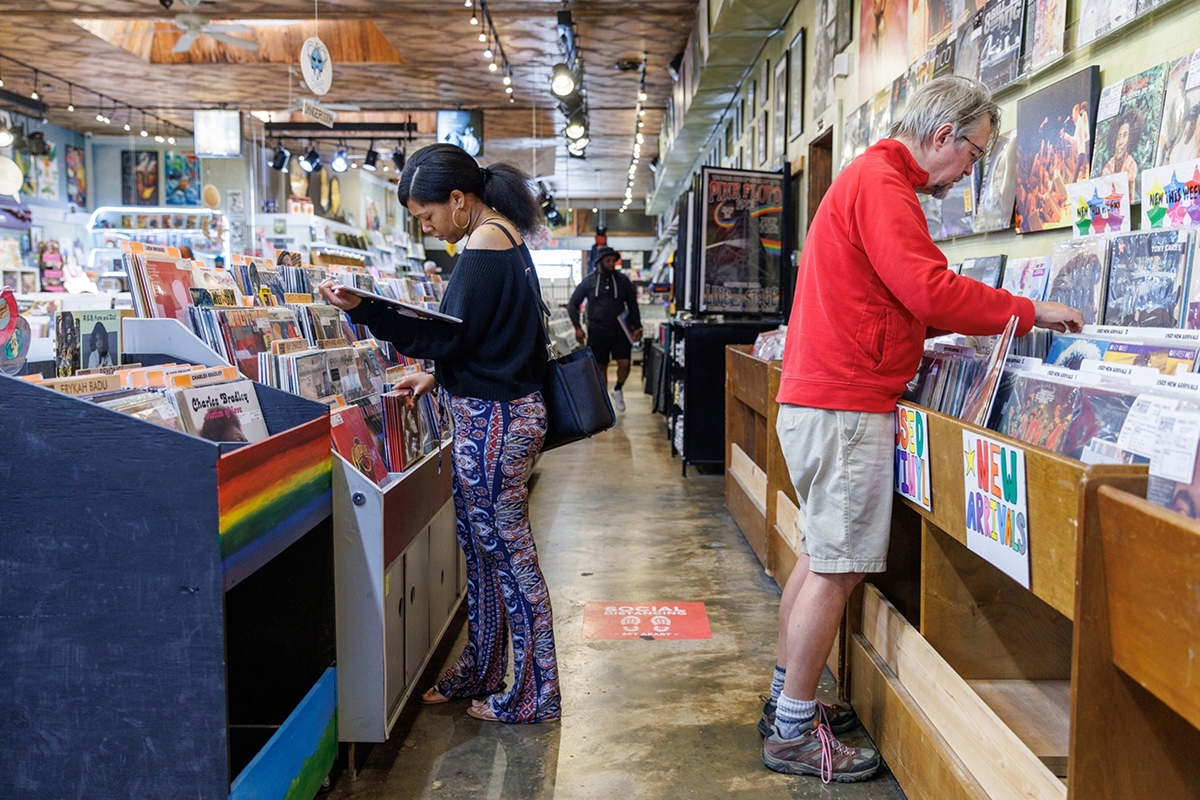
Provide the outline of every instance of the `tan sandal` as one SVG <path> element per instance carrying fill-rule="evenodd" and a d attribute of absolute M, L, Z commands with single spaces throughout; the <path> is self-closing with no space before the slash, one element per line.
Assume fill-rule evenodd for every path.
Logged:
<path fill-rule="evenodd" d="M 432 687 L 421 696 L 421 704 L 427 705 L 443 704 L 449 702 L 449 698 L 441 694 L 435 687 Z"/>
<path fill-rule="evenodd" d="M 471 707 L 467 710 L 467 714 L 474 718 L 486 721 L 500 721 L 488 703 L 478 701 L 474 701 Z"/>

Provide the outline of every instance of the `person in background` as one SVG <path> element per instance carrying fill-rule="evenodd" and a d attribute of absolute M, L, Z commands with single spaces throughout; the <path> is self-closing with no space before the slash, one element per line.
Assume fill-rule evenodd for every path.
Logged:
<path fill-rule="evenodd" d="M 779 613 L 779 635 L 774 680 L 759 723 L 764 765 L 780 773 L 813 775 L 845 782 L 870 778 L 881 763 L 876 750 L 844 746 L 834 735 L 858 724 L 852 708 L 820 704 L 815 693 L 851 592 L 866 574 L 886 570 L 891 518 L 896 403 L 919 366 L 925 338 L 947 330 L 976 335 L 999 334 L 1015 316 L 1018 336 L 1028 333 L 1035 324 L 1061 331 L 1082 329 L 1082 314 L 1061 303 L 1032 301 L 955 274 L 930 236 L 917 193 L 942 198 L 994 144 L 1001 111 L 983 84 L 953 75 L 932 81 L 915 94 L 889 137 L 871 146 L 836 177 L 821 203 L 808 232 L 797 275 L 797 287 L 782 364 L 777 431 L 788 469 L 807 522 L 799 559 L 785 585 Z"/>
<path fill-rule="evenodd" d="M 424 235 L 455 242 L 469 236 L 446 289 L 439 309 L 462 323 L 402 316 L 385 303 L 355 296 L 328 280 L 318 286 L 324 298 L 408 357 L 435 360 L 435 375 L 408 375 L 396 384 L 420 397 L 439 385 L 445 392 L 454 424 L 451 464 L 458 539 L 466 558 L 468 582 L 468 643 L 458 660 L 421 699 L 426 705 L 475 697 L 469 716 L 512 724 L 557 720 L 562 713 L 550 598 L 530 527 L 527 482 L 534 457 L 542 450 L 548 420 L 542 392 L 547 355 L 537 275 L 524 241 L 543 221 L 525 173 L 505 163 L 483 168 L 460 147 L 442 143 L 422 148 L 409 158 L 398 183 L 398 200 L 420 221 Z M 511 631 L 515 686 L 503 693 Z"/>
<path fill-rule="evenodd" d="M 626 407 L 623 397 L 623 386 L 628 377 L 631 366 L 632 344 L 629 337 L 638 341 L 643 333 L 637 301 L 637 294 L 630 279 L 616 270 L 619 254 L 612 247 L 602 246 L 595 253 L 596 269 L 584 278 L 572 295 L 568 304 L 568 313 L 573 324 L 577 341 L 591 348 L 603 374 L 607 377 L 607 368 L 610 357 L 617 362 L 616 382 L 612 391 L 614 406 L 622 412 Z M 580 307 L 585 301 L 587 305 L 587 334 L 581 326 Z"/>
<path fill-rule="evenodd" d="M 423 269 L 426 276 L 433 279 L 439 272 L 436 262 L 430 260 L 426 260 L 423 265 Z"/>

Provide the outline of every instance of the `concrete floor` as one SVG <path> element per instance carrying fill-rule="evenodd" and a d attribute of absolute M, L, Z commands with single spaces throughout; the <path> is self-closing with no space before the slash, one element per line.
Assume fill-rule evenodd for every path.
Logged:
<path fill-rule="evenodd" d="M 469 701 L 422 707 L 415 695 L 388 743 L 374 747 L 354 783 L 344 774 L 328 797 L 353 798 L 628 800 L 673 800 L 677 798 L 904 798 L 890 772 L 861 784 L 824 784 L 817 778 L 782 776 L 761 764 L 761 740 L 754 728 L 762 706 L 757 694 L 768 689 L 774 656 L 778 588 L 766 575 L 724 508 L 724 477 L 717 475 L 680 476 L 679 460 L 671 458 L 662 417 L 653 414 L 635 376 L 627 392 L 628 411 L 618 416 L 617 428 L 591 441 L 571 445 L 541 458 L 531 499 L 532 521 L 552 598 L 564 711 L 561 722 L 528 726 L 509 726 L 475 720 L 465 714 Z M 583 605 L 589 601 L 704 601 L 714 638 L 694 641 L 582 640 Z M 462 647 L 466 632 L 463 625 L 454 644 L 444 646 L 416 692 L 423 691 Z M 844 739 L 855 746 L 869 743 L 862 729 Z"/>

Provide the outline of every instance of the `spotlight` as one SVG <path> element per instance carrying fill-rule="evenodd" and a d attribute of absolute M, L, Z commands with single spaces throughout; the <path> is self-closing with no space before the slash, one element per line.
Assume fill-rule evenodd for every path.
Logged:
<path fill-rule="evenodd" d="M 302 169 L 307 173 L 311 173 L 320 169 L 322 165 L 322 160 L 319 152 L 314 145 L 308 153 L 299 158 L 299 163 Z"/>
<path fill-rule="evenodd" d="M 347 150 L 343 147 L 338 149 L 330 163 L 330 168 L 337 173 L 344 173 L 348 168 L 349 163 Z"/>
<path fill-rule="evenodd" d="M 363 163 L 362 168 L 368 171 L 375 172 L 377 169 L 377 161 L 379 156 L 378 152 L 374 149 L 373 139 L 370 144 Z"/>
<path fill-rule="evenodd" d="M 10 128 L 6 126 L 0 128 L 0 147 L 6 147 L 11 146 L 15 138 Z"/>
<path fill-rule="evenodd" d="M 554 66 L 552 73 L 551 86 L 552 93 L 559 97 L 564 97 L 575 91 L 577 84 L 577 79 L 566 63 L 560 63 Z"/>
<path fill-rule="evenodd" d="M 587 134 L 587 126 L 586 119 L 582 112 L 575 112 L 569 119 L 564 132 L 568 139 L 579 140 Z"/>
<path fill-rule="evenodd" d="M 351 162 L 350 167 L 354 169 L 357 169 L 359 165 L 357 163 L 353 162 Z"/>
<path fill-rule="evenodd" d="M 282 143 L 278 143 L 274 154 L 269 166 L 274 170 L 284 173 L 288 172 L 287 168 L 291 155 L 290 151 L 285 148 Z"/>
<path fill-rule="evenodd" d="M 582 146 L 574 142 L 569 142 L 567 147 L 569 156 L 576 158 L 585 158 L 585 154 L 586 144 L 582 145 Z"/>
<path fill-rule="evenodd" d="M 483 52 L 483 57 L 486 59 L 493 59 L 494 54 L 489 45 Z"/>
<path fill-rule="evenodd" d="M 406 161 L 406 154 L 401 148 L 396 148 L 391 155 L 391 159 L 397 172 L 401 172 L 404 168 Z"/>

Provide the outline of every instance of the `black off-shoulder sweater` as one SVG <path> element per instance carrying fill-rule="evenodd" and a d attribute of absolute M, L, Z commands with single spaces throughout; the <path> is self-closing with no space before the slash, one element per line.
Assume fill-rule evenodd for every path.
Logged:
<path fill-rule="evenodd" d="M 353 323 L 366 324 L 376 337 L 389 341 L 402 353 L 410 357 L 435 360 L 435 379 L 451 396 L 510 402 L 542 389 L 547 353 L 540 315 L 542 305 L 531 287 L 538 282 L 528 250 L 523 245 L 505 250 L 466 249 L 462 254 L 447 285 L 439 310 L 462 320 L 461 324 L 403 316 L 386 304 L 366 299 L 347 314 Z"/>

